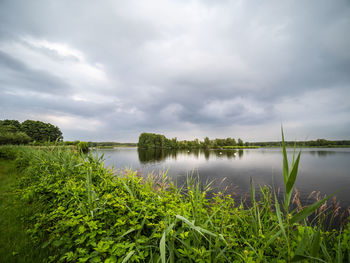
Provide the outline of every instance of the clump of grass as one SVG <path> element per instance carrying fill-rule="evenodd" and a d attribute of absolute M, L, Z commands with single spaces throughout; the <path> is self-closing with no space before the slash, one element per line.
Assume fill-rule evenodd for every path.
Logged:
<path fill-rule="evenodd" d="M 166 173 L 158 175 L 151 175 L 145 178 L 132 171 L 116 171 L 105 167 L 102 159 L 90 154 L 86 155 L 63 148 L 13 148 L 17 157 L 27 161 L 19 162 L 21 176 L 16 189 L 22 203 L 35 207 L 37 214 L 24 218 L 33 246 L 40 246 L 48 256 L 44 261 L 55 262 L 223 262 L 295 262 L 299 261 L 318 262 L 345 262 L 349 257 L 349 246 L 350 224 L 338 231 L 327 231 L 322 228 L 322 219 L 311 225 L 306 219 L 317 210 L 325 211 L 323 205 L 329 197 L 321 198 L 309 206 L 305 207 L 298 203 L 298 192 L 294 190 L 301 154 L 294 155 L 292 163 L 288 163 L 282 131 L 282 142 L 284 162 L 283 175 L 286 190 L 282 203 L 279 202 L 272 188 L 264 185 L 257 192 L 251 180 L 251 205 L 245 208 L 242 203 L 237 203 L 230 194 L 217 193 L 209 200 L 206 195 L 211 191 L 211 184 L 201 184 L 197 177 L 189 177 L 185 186 L 179 188 L 170 181 Z M 297 204 L 297 209 L 290 209 L 293 202 Z"/>

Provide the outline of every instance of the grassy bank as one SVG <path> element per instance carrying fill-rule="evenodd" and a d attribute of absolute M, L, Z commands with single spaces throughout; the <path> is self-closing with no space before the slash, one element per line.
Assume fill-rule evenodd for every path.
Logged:
<path fill-rule="evenodd" d="M 40 249 L 40 246 L 35 246 L 26 232 L 28 229 L 28 219 L 36 213 L 38 207 L 21 201 L 17 187 L 17 183 L 20 178 L 20 176 L 13 160 L 6 160 L 2 159 L 0 162 L 0 240 L 0 262 L 41 262 L 48 257 L 45 251 Z"/>
<path fill-rule="evenodd" d="M 18 251 L 12 247 L 26 247 L 29 241 L 31 250 L 22 249 L 21 256 L 30 258 L 30 253 L 36 251 L 40 256 L 36 261 L 67 262 L 239 262 L 287 262 L 308 260 L 304 262 L 347 262 L 349 258 L 349 224 L 337 231 L 327 231 L 323 224 L 322 213 L 318 215 L 311 225 L 307 220 L 307 216 L 324 205 L 322 200 L 306 208 L 300 206 L 297 211 L 290 209 L 294 182 L 297 176 L 298 156 L 288 167 L 284 164 L 284 175 L 287 194 L 283 203 L 278 202 L 272 189 L 266 185 L 256 194 L 253 186 L 251 192 L 252 204 L 248 209 L 228 195 L 218 193 L 210 200 L 206 198 L 206 193 L 210 190 L 210 186 L 201 185 L 196 179 L 190 178 L 184 188 L 175 187 L 165 176 L 142 178 L 133 171 L 116 172 L 105 167 L 101 159 L 80 154 L 68 149 L 58 148 L 0 147 L 0 156 L 14 161 L 5 161 L 6 167 L 2 172 L 8 180 L 12 180 L 9 187 L 1 188 L 1 197 L 6 192 L 8 205 L 16 199 L 19 204 L 12 207 L 13 211 L 1 216 L 2 228 L 1 243 L 5 244 L 15 233 L 24 233 L 18 240 L 14 239 L 9 248 L 3 249 L 1 253 L 8 258 Z M 28 207 L 28 214 L 24 213 L 20 221 L 13 220 L 3 224 L 4 217 L 15 218 L 17 213 L 22 214 L 22 207 Z M 7 230 L 12 221 L 15 231 Z M 27 240 L 23 246 L 16 243 Z M 323 207 L 324 213 L 331 212 Z"/>

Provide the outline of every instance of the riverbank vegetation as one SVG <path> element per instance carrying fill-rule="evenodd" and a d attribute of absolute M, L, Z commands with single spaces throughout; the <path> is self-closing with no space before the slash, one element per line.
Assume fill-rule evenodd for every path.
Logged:
<path fill-rule="evenodd" d="M 300 147 L 312 147 L 337 148 L 350 147 L 350 140 L 336 140 L 316 139 L 318 140 L 302 141 L 286 141 L 285 143 L 287 147 L 295 147 L 293 146 Z M 282 142 L 278 141 L 276 142 L 251 142 L 248 144 L 252 146 L 265 147 L 280 147 Z"/>
<path fill-rule="evenodd" d="M 251 181 L 251 201 L 249 206 L 241 202 L 237 202 L 228 194 L 218 192 L 210 199 L 206 198 L 210 185 L 203 185 L 195 178 L 188 178 L 186 185 L 179 187 L 175 186 L 166 175 L 141 177 L 135 171 L 115 170 L 105 167 L 102 159 L 60 147 L 43 147 L 39 148 L 15 146 L 4 146 L 0 148 L 1 167 L 13 167 L 13 172 L 6 174 L 16 178 L 7 189 L 10 194 L 5 197 L 16 199 L 22 207 L 31 207 L 29 214 L 23 216 L 20 222 L 13 220 L 13 224 L 21 224 L 13 234 L 22 228 L 28 235 L 31 246 L 13 243 L 7 246 L 7 250 L 1 250 L 0 258 L 8 258 L 7 262 L 36 262 L 40 261 L 57 262 L 245 262 L 316 262 L 345 262 L 349 261 L 350 224 L 343 220 L 344 224 L 336 230 L 327 228 L 330 219 L 326 215 L 335 215 L 338 208 L 326 205 L 328 197 L 306 207 L 302 206 L 293 187 L 297 176 L 300 154 L 293 157 L 292 163 L 288 163 L 285 147 L 283 149 L 283 177 L 285 184 L 285 195 L 281 198 L 270 186 L 261 186 L 258 192 Z M 1 244 L 5 243 L 7 228 L 6 224 L 1 224 Z M 33 261 L 34 254 L 45 255 L 44 259 L 39 256 Z M 15 217 L 14 212 L 4 216 Z M 316 211 L 312 220 L 307 218 Z M 0 222 L 5 222 L 2 213 Z"/>
<path fill-rule="evenodd" d="M 151 133 L 143 133 L 139 135 L 138 147 L 144 149 L 158 149 L 162 148 L 167 149 L 249 149 L 263 147 L 281 147 L 283 141 L 267 142 L 244 142 L 239 137 L 237 141 L 232 138 L 221 139 L 217 138 L 212 140 L 207 137 L 205 137 L 203 141 L 198 140 L 200 139 L 178 141 L 177 138 L 168 139 L 164 135 Z M 334 141 L 322 139 L 316 139 L 318 140 L 302 141 L 285 141 L 285 147 L 322 147 L 333 148 L 350 147 L 350 140 L 340 140 Z"/>

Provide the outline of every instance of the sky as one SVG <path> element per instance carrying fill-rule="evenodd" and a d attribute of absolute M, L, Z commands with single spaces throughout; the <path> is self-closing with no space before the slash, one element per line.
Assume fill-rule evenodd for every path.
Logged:
<path fill-rule="evenodd" d="M 161 133 L 170 138 L 175 137 L 181 140 L 199 138 L 241 138 L 245 141 L 275 141 L 281 138 L 280 128 L 282 123 L 288 140 L 336 139 L 350 139 L 350 4 L 348 0 L 273 1 L 149 0 L 106 1 L 84 0 L 38 0 L 34 1 L 0 0 L 0 119 L 37 120 L 52 123 L 61 129 L 65 140 L 136 142 L 141 132 Z"/>

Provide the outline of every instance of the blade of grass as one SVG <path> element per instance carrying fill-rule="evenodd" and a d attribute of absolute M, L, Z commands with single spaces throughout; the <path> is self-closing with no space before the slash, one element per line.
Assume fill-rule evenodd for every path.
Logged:
<path fill-rule="evenodd" d="M 288 178 L 286 186 L 286 190 L 287 194 L 290 194 L 293 189 L 294 184 L 297 177 L 298 169 L 300 158 L 301 153 L 300 151 L 295 162 L 293 166 L 292 170 L 289 175 Z"/>
<path fill-rule="evenodd" d="M 283 159 L 283 175 L 285 186 L 288 180 L 289 170 L 288 166 L 288 162 L 286 150 L 284 136 L 283 127 L 281 126 L 282 139 L 282 143 Z"/>
<path fill-rule="evenodd" d="M 130 251 L 127 255 L 123 260 L 121 263 L 126 263 L 131 257 L 135 252 L 134 251 Z"/>
<path fill-rule="evenodd" d="M 314 236 L 314 237 L 311 248 L 311 256 L 313 257 L 317 257 L 318 255 L 319 250 L 320 246 L 320 231 L 318 228 L 318 230 Z"/>
<path fill-rule="evenodd" d="M 195 230 L 204 237 L 207 238 L 202 234 L 204 233 L 214 237 L 217 237 L 217 235 L 201 227 L 195 225 L 187 219 L 184 217 L 180 215 L 176 215 L 176 218 L 180 219 L 182 221 L 186 224 L 191 228 L 194 230 Z"/>
<path fill-rule="evenodd" d="M 160 241 L 159 249 L 160 247 L 161 261 L 162 263 L 166 263 L 166 256 L 165 241 L 166 234 L 164 230 L 161 240 Z"/>
<path fill-rule="evenodd" d="M 282 232 L 283 235 L 287 243 L 288 243 L 288 239 L 286 233 L 285 228 L 283 224 L 282 217 L 278 201 L 275 193 L 275 201 L 276 213 L 278 221 L 278 223 Z"/>

